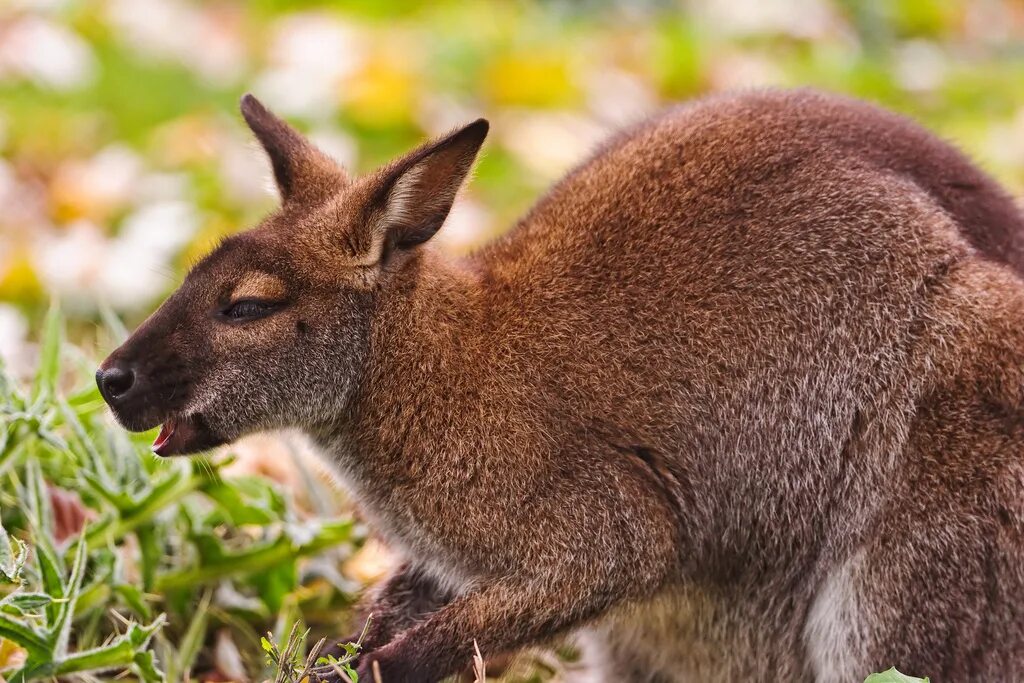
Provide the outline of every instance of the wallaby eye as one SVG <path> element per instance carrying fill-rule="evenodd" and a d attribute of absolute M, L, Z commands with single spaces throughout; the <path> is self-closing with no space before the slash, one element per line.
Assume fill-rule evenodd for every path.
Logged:
<path fill-rule="evenodd" d="M 238 322 L 252 320 L 264 317 L 275 311 L 279 306 L 279 304 L 263 301 L 248 299 L 233 302 L 221 310 L 221 316 L 231 321 Z"/>

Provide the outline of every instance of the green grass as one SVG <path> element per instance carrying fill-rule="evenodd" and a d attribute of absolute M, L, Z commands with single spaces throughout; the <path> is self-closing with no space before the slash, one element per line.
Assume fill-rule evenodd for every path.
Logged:
<path fill-rule="evenodd" d="M 354 549 L 361 541 L 350 518 L 301 520 L 287 494 L 265 478 L 222 475 L 228 459 L 161 460 L 151 455 L 145 442 L 110 424 L 91 378 L 93 364 L 62 343 L 62 318 L 54 308 L 47 317 L 38 372 L 30 386 L 20 386 L 0 371 L 0 637 L 24 649 L 26 660 L 14 667 L 0 661 L 0 669 L 9 681 L 40 680 L 68 674 L 127 674 L 140 681 L 178 681 L 212 666 L 209 643 L 217 630 L 228 629 L 253 677 L 272 677 L 278 672 L 261 657 L 260 635 L 270 629 L 279 639 L 304 621 L 308 608 L 344 616 L 349 596 L 327 580 L 304 581 L 303 559 L 327 551 L 340 560 L 339 548 Z M 59 543 L 62 520 L 52 501 L 55 490 L 78 493 L 87 524 Z"/>

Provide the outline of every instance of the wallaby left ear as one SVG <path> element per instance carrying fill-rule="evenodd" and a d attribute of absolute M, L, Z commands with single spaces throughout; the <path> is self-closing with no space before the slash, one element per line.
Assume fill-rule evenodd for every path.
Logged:
<path fill-rule="evenodd" d="M 319 202 L 337 193 L 347 182 L 347 175 L 339 165 L 318 149 L 296 130 L 272 113 L 251 94 L 245 94 L 240 103 L 241 113 L 269 157 L 278 189 L 284 203 Z"/>
<path fill-rule="evenodd" d="M 367 224 L 373 232 L 372 240 L 380 245 L 380 253 L 384 254 L 395 248 L 408 248 L 427 241 L 438 231 L 446 219 L 459 190 L 469 172 L 489 129 L 486 119 L 480 119 L 436 141 L 429 143 L 394 162 L 380 171 L 376 179 L 377 188 L 368 202 Z"/>

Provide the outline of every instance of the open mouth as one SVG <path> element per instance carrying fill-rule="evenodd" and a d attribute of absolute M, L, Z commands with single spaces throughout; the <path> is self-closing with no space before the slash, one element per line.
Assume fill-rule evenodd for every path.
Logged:
<path fill-rule="evenodd" d="M 225 442 L 212 433 L 207 426 L 201 414 L 184 416 L 170 417 L 161 424 L 159 433 L 152 445 L 152 451 L 162 457 L 195 453 L 220 445 Z"/>

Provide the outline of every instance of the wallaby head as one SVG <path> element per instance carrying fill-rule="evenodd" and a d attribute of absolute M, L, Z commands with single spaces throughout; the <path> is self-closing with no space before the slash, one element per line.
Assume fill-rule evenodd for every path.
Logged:
<path fill-rule="evenodd" d="M 240 102 L 243 116 L 269 156 L 282 201 L 280 208 L 255 228 L 229 238 L 193 268 L 179 289 L 127 340 L 102 363 L 96 377 L 102 394 L 122 426 L 139 432 L 163 425 L 153 450 L 162 456 L 192 453 L 225 443 L 252 431 L 293 426 L 308 427 L 333 421 L 346 407 L 366 363 L 368 336 L 380 300 L 391 292 L 399 295 L 418 275 L 419 246 L 431 238 L 442 225 L 489 129 L 483 119 L 423 146 L 363 178 L 353 178 L 249 94 Z"/>

